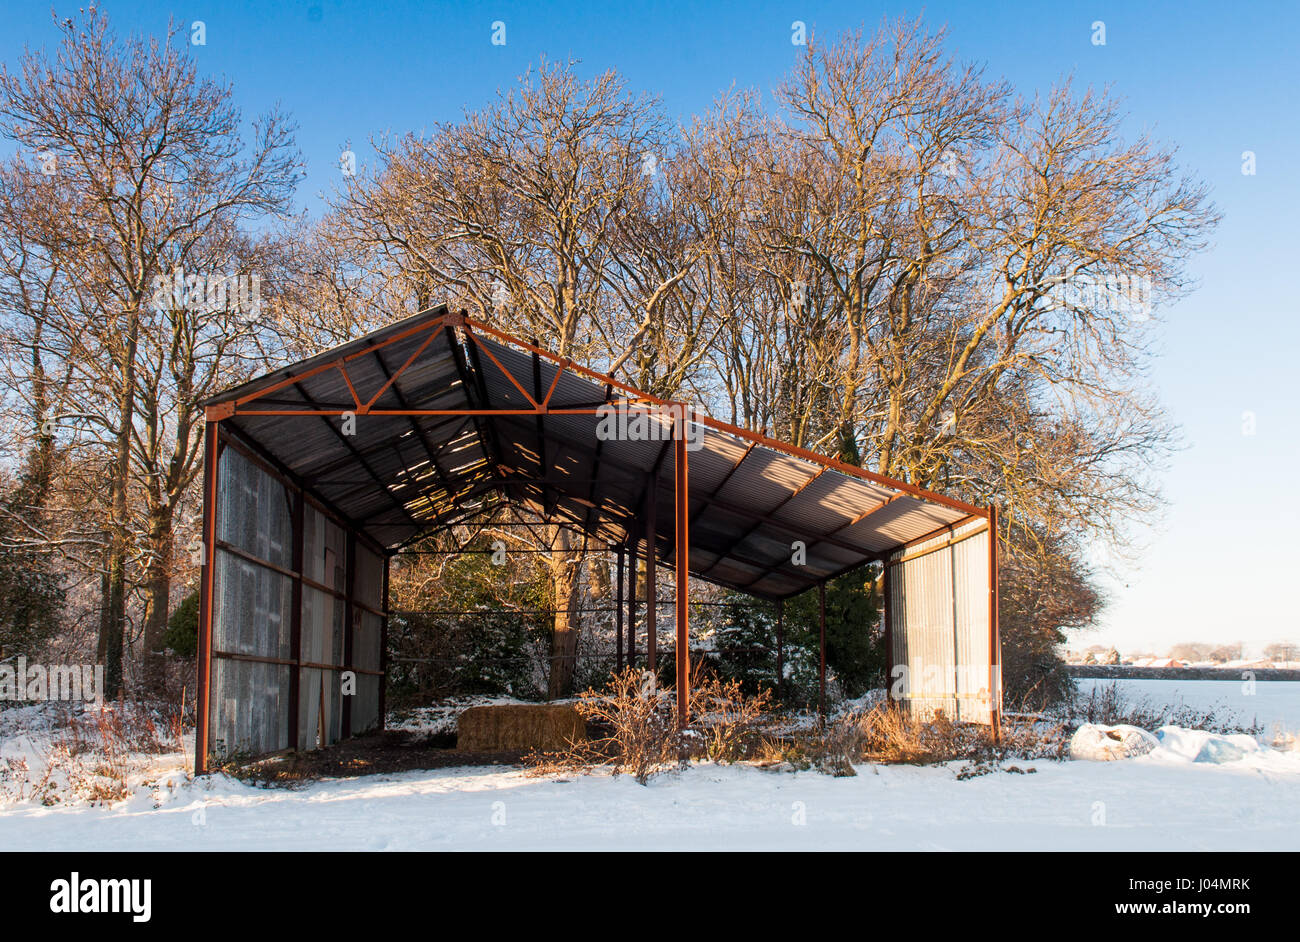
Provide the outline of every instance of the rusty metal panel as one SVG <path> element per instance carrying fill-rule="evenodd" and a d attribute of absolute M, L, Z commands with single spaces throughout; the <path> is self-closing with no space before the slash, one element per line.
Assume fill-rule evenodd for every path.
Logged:
<path fill-rule="evenodd" d="M 302 624 L 301 659 L 305 662 L 320 664 L 343 665 L 343 639 L 345 604 L 343 600 L 304 584 L 302 592 Z"/>
<path fill-rule="evenodd" d="M 353 593 L 355 600 L 374 609 L 381 609 L 383 601 L 384 558 L 358 544 L 355 549 L 355 557 L 356 570 Z"/>
<path fill-rule="evenodd" d="M 378 727 L 380 710 L 380 687 L 383 679 L 375 675 L 358 674 L 356 680 L 357 685 L 356 692 L 352 699 L 351 728 L 352 734 L 356 735 Z"/>
<path fill-rule="evenodd" d="M 382 618 L 370 612 L 358 609 L 358 616 L 354 621 L 355 627 L 353 661 L 354 667 L 363 670 L 381 670 Z"/>
<path fill-rule="evenodd" d="M 213 660 L 213 689 L 211 697 L 210 754 L 225 759 L 235 754 L 254 755 L 277 751 L 289 746 L 288 716 L 289 666 L 263 662 L 236 660 L 218 657 Z"/>
<path fill-rule="evenodd" d="M 290 654 L 290 645 L 293 580 L 289 577 L 218 548 L 215 560 L 215 587 L 213 595 L 213 648 L 216 652 L 285 660 Z"/>
<path fill-rule="evenodd" d="M 232 544 L 250 555 L 284 568 L 292 566 L 292 507 L 288 493 L 282 483 L 266 473 L 236 450 L 226 449 L 222 456 L 218 485 L 216 539 Z"/>
<path fill-rule="evenodd" d="M 954 609 L 957 620 L 958 663 L 965 666 L 966 675 L 961 678 L 961 689 L 973 696 L 959 701 L 958 717 L 966 721 L 989 723 L 990 702 L 989 697 L 990 660 L 989 607 L 988 602 L 989 578 L 988 529 L 950 546 L 954 572 Z"/>
<path fill-rule="evenodd" d="M 978 519 L 943 532 L 910 547 L 903 547 L 890 552 L 889 606 L 891 648 L 889 662 L 895 666 L 891 682 L 891 696 L 900 700 L 915 717 L 929 719 L 939 712 L 954 720 L 990 724 L 994 705 L 989 688 L 990 669 L 989 620 L 989 534 L 986 520 Z"/>
<path fill-rule="evenodd" d="M 309 668 L 303 668 L 300 687 L 299 722 L 299 747 L 308 750 L 338 742 L 342 734 L 342 696 L 338 671 Z"/>
<path fill-rule="evenodd" d="M 338 591 L 344 589 L 345 531 L 327 516 L 308 503 L 304 508 L 304 548 L 303 573 L 307 578 Z"/>

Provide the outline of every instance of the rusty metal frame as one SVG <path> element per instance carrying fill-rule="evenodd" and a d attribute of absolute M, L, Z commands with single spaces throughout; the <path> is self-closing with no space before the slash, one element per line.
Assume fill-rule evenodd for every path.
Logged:
<path fill-rule="evenodd" d="M 204 504 L 203 519 L 203 569 L 200 582 L 199 636 L 196 663 L 196 719 L 194 773 L 203 775 L 210 769 L 211 697 L 215 660 L 271 664 L 289 668 L 287 735 L 288 748 L 301 748 L 299 733 L 301 677 L 304 668 L 342 675 L 343 671 L 386 677 L 385 651 L 388 617 L 388 576 L 389 554 L 328 501 L 233 428 L 223 427 L 223 419 L 209 419 L 205 424 Z M 289 659 L 218 650 L 213 641 L 213 619 L 217 550 L 287 578 L 291 581 L 290 655 Z M 291 532 L 291 569 L 261 558 L 219 538 L 216 533 L 221 457 L 229 448 L 280 485 L 290 502 Z M 303 659 L 301 632 L 302 595 L 304 585 L 345 603 L 343 664 L 321 664 Z M 319 583 L 307 575 L 304 550 L 305 508 L 309 503 L 344 532 L 346 541 L 345 590 Z M 381 670 L 356 668 L 352 650 L 354 609 L 367 611 L 381 618 Z M 356 600 L 353 591 L 356 569 L 356 549 L 361 543 L 382 561 L 382 611 Z M 352 697 L 343 698 L 340 737 L 345 739 L 350 731 Z M 380 725 L 382 729 L 383 685 L 380 681 Z"/>
<path fill-rule="evenodd" d="M 195 774 L 207 772 L 210 728 L 210 691 L 212 664 L 212 616 L 215 570 L 215 522 L 217 507 L 217 491 L 220 455 L 220 442 L 217 423 L 209 420 L 205 425 L 205 441 L 203 531 L 203 569 L 201 575 L 200 611 L 196 664 L 196 695 Z"/>
<path fill-rule="evenodd" d="M 625 554 L 623 546 L 619 546 L 617 550 L 616 575 L 616 611 L 615 626 L 616 648 L 616 664 L 617 672 L 621 674 L 623 670 L 623 648 L 624 630 L 623 626 L 624 612 L 625 566 Z"/>
<path fill-rule="evenodd" d="M 690 698 L 689 619 L 689 489 L 688 456 L 685 431 L 675 438 L 674 484 L 675 538 L 674 566 L 675 570 L 675 621 L 676 633 L 675 656 L 678 722 L 683 729 L 688 722 Z"/>
<path fill-rule="evenodd" d="M 463 313 L 438 315 L 423 323 L 297 375 L 283 379 L 265 389 L 252 391 L 234 400 L 208 406 L 218 419 L 239 415 L 266 415 L 271 416 L 364 414 L 402 416 L 441 415 L 500 415 L 599 414 L 600 408 L 551 409 L 549 402 L 562 373 L 567 371 L 621 391 L 625 398 L 610 403 L 647 404 L 674 409 L 686 409 L 686 404 L 655 397 L 610 376 L 582 366 L 569 359 L 511 335 Z M 352 389 L 345 363 L 424 330 L 431 333 L 421 351 L 446 327 L 460 327 L 474 349 L 482 349 L 532 406 L 528 409 L 502 410 L 447 410 L 373 409 L 373 403 L 414 361 L 414 355 L 386 382 L 384 387 L 363 405 L 354 390 L 355 407 L 351 409 L 297 410 L 250 410 L 242 407 L 280 389 L 331 369 L 338 369 Z M 881 487 L 976 516 L 986 517 L 989 510 L 858 467 L 704 415 L 696 415 L 692 420 L 751 443 L 764 446 L 874 484 Z M 477 332 L 554 363 L 559 367 L 546 395 L 540 402 L 529 393 L 523 383 L 501 364 L 487 347 L 477 342 Z"/>
<path fill-rule="evenodd" d="M 818 584 L 819 604 L 819 714 L 823 719 L 826 715 L 826 582 L 824 580 Z"/>
<path fill-rule="evenodd" d="M 800 535 L 800 530 L 773 518 L 773 513 L 786 505 L 830 469 L 893 492 L 850 521 L 822 534 L 812 534 L 809 547 L 822 543 L 834 544 L 864 557 L 863 561 L 822 577 L 818 585 L 821 599 L 820 709 L 825 709 L 825 651 L 824 604 L 825 582 L 868 561 L 884 561 L 886 669 L 892 667 L 892 620 L 889 603 L 890 571 L 885 550 L 872 555 L 860 548 L 834 539 L 836 534 L 853 526 L 905 496 L 963 512 L 967 516 L 908 543 L 912 545 L 977 517 L 987 519 L 990 533 L 990 683 L 995 686 L 995 736 L 1000 722 L 1000 683 L 999 672 L 996 509 L 992 505 L 983 508 L 861 468 L 692 411 L 687 404 L 661 399 L 620 381 L 506 333 L 465 313 L 436 309 L 418 323 L 335 358 L 316 363 L 300 373 L 280 377 L 266 387 L 249 390 L 232 398 L 210 402 L 206 407 L 204 493 L 204 566 L 200 595 L 199 710 L 196 739 L 196 770 L 204 771 L 207 763 L 212 659 L 212 615 L 216 548 L 215 525 L 220 453 L 227 443 L 238 443 L 242 452 L 298 494 L 297 517 L 301 517 L 301 507 L 307 500 L 342 526 L 351 538 L 360 539 L 380 554 L 384 564 L 382 634 L 386 639 L 388 627 L 388 581 L 390 557 L 399 550 L 380 547 L 363 530 L 364 521 L 352 521 L 254 441 L 225 421 L 239 416 L 315 416 L 323 419 L 349 414 L 408 418 L 418 432 L 417 418 L 427 416 L 461 417 L 457 438 L 471 423 L 476 427 L 489 473 L 458 496 L 449 483 L 438 460 L 442 448 L 434 452 L 424 434 L 419 435 L 433 470 L 449 500 L 480 487 L 492 490 L 509 487 L 500 476 L 502 455 L 486 438 L 497 434 L 495 424 L 481 421 L 488 417 L 537 416 L 542 451 L 538 459 L 545 465 L 545 439 L 540 422 L 545 415 L 598 415 L 608 407 L 656 406 L 674 410 L 693 421 L 747 443 L 744 452 L 711 493 L 697 496 L 702 502 L 693 515 L 690 510 L 689 477 L 684 434 L 671 433 L 648 476 L 641 503 L 651 515 L 640 536 L 631 528 L 632 520 L 606 510 L 596 496 L 600 462 L 628 469 L 608 456 L 598 455 L 589 490 L 591 496 L 584 520 L 589 524 L 592 516 L 616 522 L 623 531 L 618 541 L 620 563 L 627 557 L 626 574 L 620 564 L 616 631 L 619 635 L 618 655 L 621 666 L 623 621 L 626 617 L 628 667 L 635 664 L 637 546 L 642 534 L 646 542 L 647 588 L 647 656 L 652 667 L 656 654 L 653 582 L 659 551 L 653 509 L 660 468 L 670 446 L 676 441 L 674 481 L 674 515 L 673 566 L 676 576 L 678 711 L 683 723 L 689 714 L 689 531 L 691 523 L 710 506 L 753 520 L 749 534 L 764 525 Z M 450 347 L 472 407 L 482 393 L 483 370 L 476 363 L 480 353 L 484 354 L 529 403 L 529 408 L 511 409 L 467 408 L 447 409 L 375 408 L 383 397 L 444 331 L 452 338 Z M 819 465 L 818 469 L 772 510 L 765 514 L 719 500 L 720 492 L 758 446 Z M 299 386 L 305 379 L 332 370 L 338 370 L 353 401 L 350 408 L 324 402 L 313 408 L 279 406 L 272 394 L 293 386 L 310 405 L 308 394 Z M 604 385 L 604 403 L 553 409 L 550 402 L 565 372 Z M 479 338 L 480 334 L 532 355 L 534 388 L 530 391 Z M 369 397 L 360 392 L 347 368 L 350 362 L 372 353 L 386 379 Z M 394 497 L 393 504 L 419 532 L 402 546 L 475 518 L 484 508 L 455 519 L 427 521 L 411 516 L 405 504 Z M 383 347 L 425 333 L 419 345 L 396 370 L 391 370 L 377 354 Z M 778 602 L 778 671 L 784 667 L 783 608 L 781 597 L 749 592 Z M 541 391 L 539 363 L 544 359 L 557 366 L 548 389 Z M 750 564 L 768 567 L 747 586 L 756 585 L 785 565 L 748 560 Z M 536 502 L 517 493 L 502 503 L 516 509 L 520 503 L 535 510 Z M 305 583 L 301 559 L 295 559 L 297 593 Z M 590 529 L 565 513 L 559 525 Z M 542 482 L 541 510 L 549 520 L 545 486 Z M 350 630 L 345 660 L 352 670 L 351 634 Z M 347 467 L 363 457 L 352 453 L 341 467 Z M 351 623 L 353 600 L 349 591 L 347 622 Z M 475 362 L 472 368 L 461 353 L 464 347 Z M 295 618 L 300 618 L 301 598 L 295 600 Z M 300 542 L 302 523 L 297 522 L 295 540 Z M 626 610 L 621 598 L 627 576 Z M 384 672 L 386 667 L 386 649 L 380 653 Z M 301 669 L 301 650 L 293 654 Z M 297 697 L 293 697 L 292 712 L 297 712 Z M 296 723 L 290 739 L 297 741 Z M 698 577 L 711 581 L 706 571 Z M 300 681 L 295 669 L 294 686 Z M 381 684 L 381 728 L 383 696 Z"/>
<path fill-rule="evenodd" d="M 656 485 L 652 480 L 646 490 L 645 505 L 645 574 L 646 596 L 646 669 L 654 673 L 657 669 L 657 528 Z"/>
<path fill-rule="evenodd" d="M 1001 741 L 1001 655 L 1000 648 L 999 601 L 998 511 L 996 505 L 990 504 L 988 508 L 989 576 L 989 620 L 990 700 L 991 722 L 994 741 Z"/>

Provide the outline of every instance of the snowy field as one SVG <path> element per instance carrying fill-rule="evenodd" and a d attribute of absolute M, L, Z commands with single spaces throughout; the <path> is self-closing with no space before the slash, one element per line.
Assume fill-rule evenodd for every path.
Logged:
<path fill-rule="evenodd" d="M 638 785 L 629 777 L 601 773 L 564 780 L 530 778 L 520 771 L 475 768 L 326 781 L 295 791 L 253 788 L 220 776 L 206 784 L 187 784 L 179 773 L 166 785 L 108 808 L 11 807 L 0 814 L 0 843 L 8 850 L 292 850 L 669 849 L 930 850 L 1293 850 L 1300 846 L 1300 755 L 1271 752 L 1225 765 L 1199 764 L 1162 749 L 1143 757 L 1108 763 L 1042 761 L 1019 764 L 1035 774 L 993 773 L 961 782 L 955 767 L 859 766 L 857 777 L 835 778 L 814 772 L 778 773 L 747 767 L 700 765 Z"/>
<path fill-rule="evenodd" d="M 1086 697 L 1092 690 L 1117 685 L 1121 693 L 1130 700 L 1145 699 L 1153 705 L 1183 703 L 1197 710 L 1213 709 L 1226 715 L 1230 713 L 1248 727 L 1255 720 L 1262 724 L 1265 734 L 1271 734 L 1279 725 L 1285 732 L 1300 733 L 1300 681 L 1257 681 L 1252 685 L 1230 680 L 1102 679 L 1078 679 L 1079 692 Z"/>
<path fill-rule="evenodd" d="M 320 781 L 295 789 L 253 787 L 223 775 L 191 782 L 182 752 L 148 757 L 134 777 L 132 794 L 107 806 L 73 802 L 47 807 L 29 798 L 0 797 L 0 847 L 6 850 L 431 850 L 530 849 L 715 850 L 1296 850 L 1300 841 L 1300 751 L 1263 748 L 1222 764 L 1194 760 L 1206 735 L 1167 728 L 1160 746 L 1147 755 L 1115 762 L 1014 761 L 988 774 L 959 779 L 964 761 L 931 766 L 858 766 L 855 778 L 702 763 L 654 778 L 646 787 L 603 770 L 590 775 L 531 777 L 521 770 L 490 767 L 447 769 Z M 1294 732 L 1299 683 L 1263 682 L 1249 699 L 1232 682 L 1124 681 L 1128 693 L 1157 701 L 1242 707 L 1242 718 L 1283 723 Z M 37 761 L 41 730 L 0 723 L 0 755 Z"/>

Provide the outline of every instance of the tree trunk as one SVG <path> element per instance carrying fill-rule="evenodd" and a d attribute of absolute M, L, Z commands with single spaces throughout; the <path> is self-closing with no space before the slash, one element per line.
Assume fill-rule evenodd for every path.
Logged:
<path fill-rule="evenodd" d="M 118 391 L 118 409 L 119 421 L 110 488 L 111 535 L 107 569 L 108 582 L 105 616 L 101 622 L 101 635 L 99 643 L 105 666 L 105 689 L 111 698 L 119 698 L 123 684 L 123 644 L 126 624 L 128 535 L 129 530 L 127 490 L 130 472 L 130 451 L 135 399 L 135 364 L 137 352 L 139 321 L 135 311 L 127 311 L 128 330 L 120 361 L 121 371 L 121 385 Z"/>
<path fill-rule="evenodd" d="M 118 699 L 123 686 L 123 652 L 125 617 L 125 551 L 120 535 L 115 532 L 112 537 L 108 555 L 108 563 L 104 586 L 106 593 L 105 606 L 102 619 L 99 646 L 105 669 L 105 693 L 107 699 Z"/>
<path fill-rule="evenodd" d="M 146 578 L 147 597 L 144 631 L 143 676 L 146 692 L 155 695 L 162 695 L 166 664 L 163 637 L 166 630 L 170 603 L 170 582 L 173 546 L 171 511 L 165 507 L 155 510 L 151 515 L 149 539 L 151 553 Z"/>
<path fill-rule="evenodd" d="M 548 682 L 548 698 L 552 699 L 570 696 L 573 692 L 577 650 L 582 622 L 576 613 L 579 599 L 579 574 L 581 570 L 581 555 L 573 550 L 571 536 L 567 530 L 559 530 L 556 535 L 549 563 L 553 582 L 554 615 L 550 672 Z"/>

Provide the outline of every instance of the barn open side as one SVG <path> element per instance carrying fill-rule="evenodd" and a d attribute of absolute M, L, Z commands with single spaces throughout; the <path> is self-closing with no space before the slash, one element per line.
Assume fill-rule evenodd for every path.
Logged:
<path fill-rule="evenodd" d="M 674 570 L 675 677 L 688 678 L 690 581 L 701 580 L 779 603 L 870 561 L 884 565 L 886 642 L 895 697 L 908 709 L 999 727 L 1000 702 L 995 511 L 911 486 L 695 413 L 686 404 L 666 402 L 441 306 L 233 388 L 207 401 L 196 771 L 206 771 L 212 758 L 321 746 L 383 725 L 389 561 L 420 537 L 478 523 L 510 507 L 524 520 L 569 528 L 593 548 L 610 549 L 619 561 L 619 635 L 635 645 L 634 558 L 645 558 L 648 579 L 659 565 Z M 643 658 L 655 665 L 656 606 L 646 608 Z M 690 687 L 677 683 L 677 709 L 683 722 L 689 717 Z"/>

